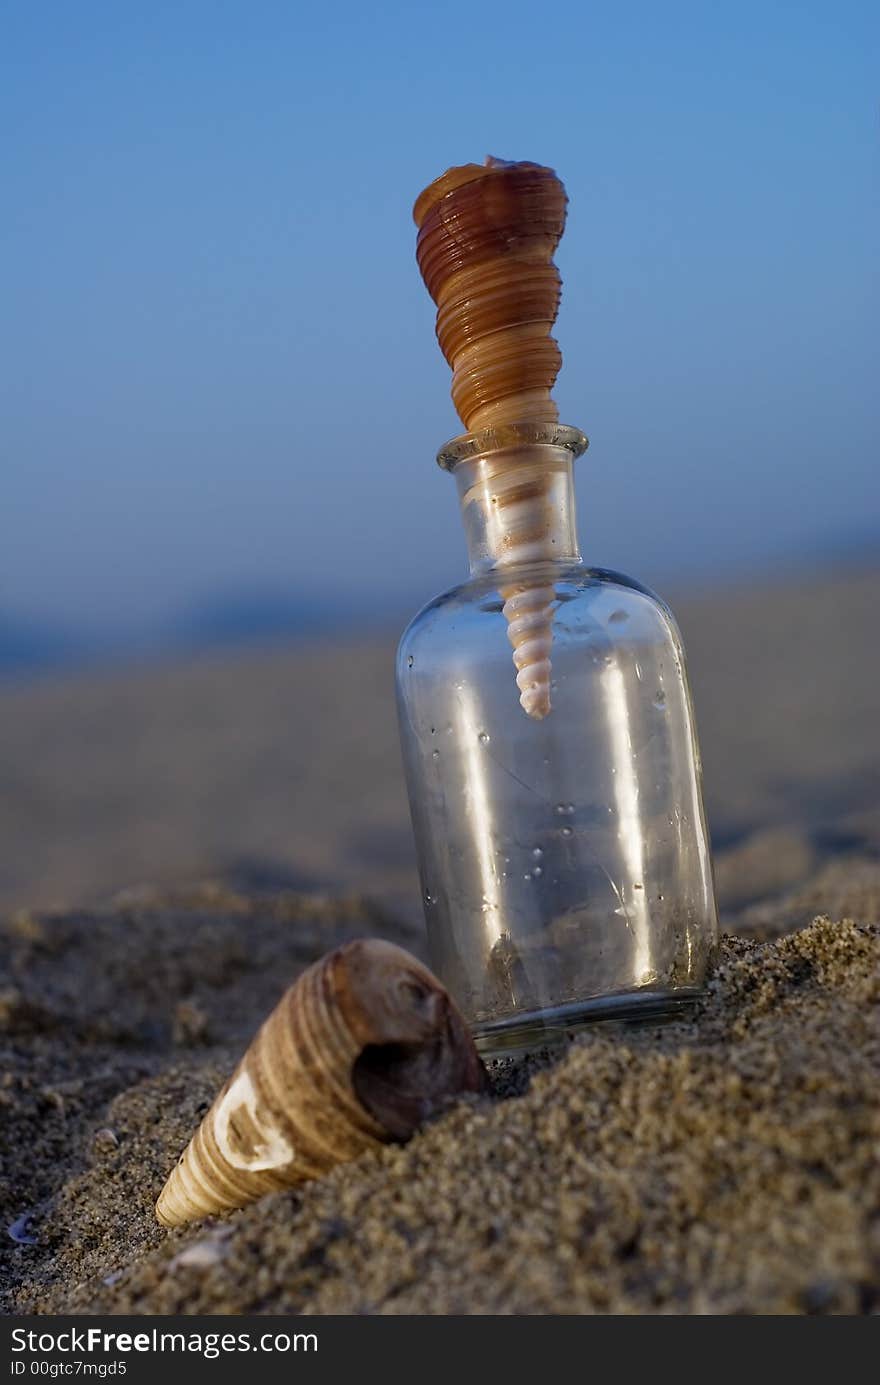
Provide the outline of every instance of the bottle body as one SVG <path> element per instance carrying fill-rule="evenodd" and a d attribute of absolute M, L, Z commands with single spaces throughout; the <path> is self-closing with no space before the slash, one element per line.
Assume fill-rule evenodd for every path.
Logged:
<path fill-rule="evenodd" d="M 399 644 L 397 686 L 401 738 L 421 879 L 432 966 L 457 1001 L 486 1052 L 528 1046 L 604 1014 L 634 1015 L 672 1007 L 699 990 L 716 940 L 717 926 L 709 846 L 702 803 L 700 760 L 681 640 L 671 614 L 655 596 L 626 577 L 567 560 L 483 572 L 429 604 L 411 623 Z M 524 714 L 512 674 L 510 633 L 504 605 L 514 590 L 550 590 L 552 627 L 551 712 L 539 720 Z"/>

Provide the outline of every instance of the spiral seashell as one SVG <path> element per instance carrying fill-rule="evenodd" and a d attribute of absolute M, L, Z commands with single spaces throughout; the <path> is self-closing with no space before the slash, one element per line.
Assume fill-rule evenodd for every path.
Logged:
<path fill-rule="evenodd" d="M 437 306 L 437 338 L 453 371 L 452 398 L 465 427 L 473 432 L 520 422 L 557 422 L 558 409 L 550 394 L 561 365 L 561 354 L 551 332 L 560 305 L 561 279 L 552 258 L 564 228 L 567 199 L 563 185 L 551 169 L 528 162 L 515 163 L 489 158 L 484 166 L 472 164 L 450 169 L 420 194 L 413 211 L 418 228 L 417 259 L 426 286 Z M 523 708 L 530 717 L 541 720 L 551 709 L 552 588 L 522 585 L 501 589 Z M 518 457 L 506 461 L 515 468 L 509 488 L 498 487 L 498 523 L 506 526 L 505 560 L 515 565 L 551 558 L 543 542 L 551 482 L 535 466 L 522 478 Z"/>
<path fill-rule="evenodd" d="M 301 975 L 263 1024 L 167 1180 L 156 1207 L 158 1220 L 167 1228 L 242 1206 L 268 1193 L 323 1175 L 332 1167 L 393 1140 L 405 1140 L 452 1095 L 485 1090 L 486 1074 L 461 1014 L 437 979 L 416 959 L 396 945 L 380 940 L 357 940 L 330 953 Z"/>
<path fill-rule="evenodd" d="M 554 560 L 554 537 L 559 533 L 559 516 L 566 477 L 558 462 L 548 463 L 545 448 L 520 441 L 512 445 L 500 446 L 483 458 L 474 482 L 460 490 L 463 509 L 474 505 L 484 516 L 480 526 L 492 525 L 494 546 L 506 556 L 498 570 L 503 573 L 509 561 L 524 566 Z M 553 585 L 539 580 L 499 583 L 522 706 L 528 716 L 539 721 L 551 711 L 551 679 L 552 621 L 557 598 Z"/>
<path fill-rule="evenodd" d="M 520 703 L 528 715 L 541 720 L 550 710 L 550 689 L 553 603 L 556 599 L 555 587 L 551 586 L 525 586 L 501 591 L 505 598 L 503 612 L 508 622 L 508 638 L 514 650 L 513 658 L 517 671 L 516 683 L 520 691 Z"/>
<path fill-rule="evenodd" d="M 420 194 L 413 211 L 418 228 L 417 259 L 426 286 L 437 306 L 437 337 L 453 373 L 452 397 L 466 429 L 472 431 L 525 419 L 554 422 L 559 414 L 550 394 L 562 361 L 559 349 L 550 333 L 558 311 L 562 281 L 551 259 L 564 229 L 567 199 L 563 185 L 552 170 L 529 162 L 511 163 L 489 157 L 484 166 L 471 164 L 449 170 Z"/>

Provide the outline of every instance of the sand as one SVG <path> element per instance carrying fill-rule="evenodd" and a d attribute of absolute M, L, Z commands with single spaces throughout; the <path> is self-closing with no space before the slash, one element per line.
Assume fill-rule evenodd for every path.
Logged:
<path fill-rule="evenodd" d="M 153 1204 L 168 1171 L 255 1027 L 288 981 L 308 962 L 347 937 L 382 934 L 418 951 L 422 936 L 361 899 L 285 892 L 244 894 L 217 883 L 175 892 L 131 891 L 100 910 L 48 915 L 18 912 L 2 930 L 10 967 L 0 983 L 2 1207 L 4 1229 L 2 1307 L 6 1313 L 809 1313 L 865 1313 L 880 1306 L 880 863 L 852 858 L 842 871 L 826 865 L 804 886 L 753 912 L 752 937 L 727 937 L 700 1012 L 687 1021 L 644 1027 L 597 1027 L 560 1054 L 493 1066 L 493 1096 L 459 1103 L 410 1141 L 340 1168 L 324 1179 L 202 1225 L 165 1233 L 154 1221 Z M 826 903 L 833 915 L 801 926 Z"/>

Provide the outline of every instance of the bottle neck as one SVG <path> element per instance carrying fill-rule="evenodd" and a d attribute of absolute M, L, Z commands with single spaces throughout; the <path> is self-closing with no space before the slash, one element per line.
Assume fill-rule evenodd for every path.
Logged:
<path fill-rule="evenodd" d="M 440 464 L 453 472 L 457 484 L 471 572 L 474 576 L 549 563 L 574 563 L 579 561 L 572 462 L 588 445 L 582 433 L 556 424 L 519 424 L 468 435 L 449 445 L 438 457 Z"/>

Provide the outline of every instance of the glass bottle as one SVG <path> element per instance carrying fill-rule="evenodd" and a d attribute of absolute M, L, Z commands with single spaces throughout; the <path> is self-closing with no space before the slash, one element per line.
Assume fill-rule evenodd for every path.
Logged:
<path fill-rule="evenodd" d="M 400 641 L 396 673 L 401 738 L 433 968 L 455 997 L 487 1055 L 539 1046 L 597 1018 L 644 1018 L 676 1009 L 698 994 L 718 932 L 711 865 L 701 794 L 701 768 L 681 639 L 671 612 L 656 596 L 628 576 L 583 565 L 577 542 L 572 471 L 588 441 L 577 429 L 538 422 L 464 435 L 443 448 L 437 460 L 457 481 L 470 560 L 470 579 L 435 599 L 414 618 Z M 546 591 L 552 624 L 548 713 L 539 719 L 525 713 L 512 662 L 508 615 L 510 595 Z M 546 522 L 540 543 L 524 551 L 510 535 L 510 487 L 540 472 Z"/>

